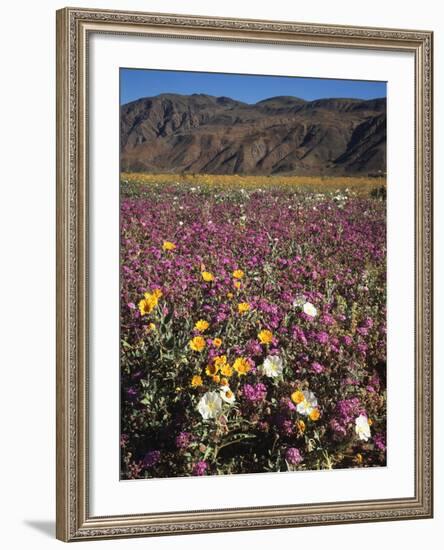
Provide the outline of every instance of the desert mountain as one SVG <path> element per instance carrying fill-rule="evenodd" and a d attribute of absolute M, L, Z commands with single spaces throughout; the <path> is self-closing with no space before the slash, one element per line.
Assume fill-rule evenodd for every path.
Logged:
<path fill-rule="evenodd" d="M 273 97 L 254 104 L 248 104 L 225 97 L 217 97 L 201 94 L 186 95 L 162 94 L 155 97 L 143 98 L 121 106 L 121 166 L 123 171 L 176 172 L 231 174 L 370 175 L 384 174 L 386 170 L 386 98 L 370 100 L 348 99 L 323 99 L 310 101 L 288 96 Z"/>

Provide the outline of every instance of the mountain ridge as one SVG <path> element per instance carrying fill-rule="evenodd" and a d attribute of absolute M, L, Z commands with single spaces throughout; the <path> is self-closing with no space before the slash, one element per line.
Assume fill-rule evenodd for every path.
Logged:
<path fill-rule="evenodd" d="M 212 96 L 205 94 L 183 94 L 165 93 L 157 96 L 140 98 L 121 106 L 120 128 L 121 166 L 123 171 L 178 172 L 228 174 L 349 175 L 380 175 L 386 172 L 386 99 L 327 98 L 310 101 L 291 96 L 275 96 L 250 104 L 224 96 Z"/>

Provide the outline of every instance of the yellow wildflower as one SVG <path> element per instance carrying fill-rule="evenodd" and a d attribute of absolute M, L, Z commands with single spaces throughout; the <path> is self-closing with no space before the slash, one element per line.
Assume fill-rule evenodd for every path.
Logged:
<path fill-rule="evenodd" d="M 236 281 L 234 282 L 234 286 L 236 289 L 240 289 L 241 287 L 242 286 L 240 281 Z"/>
<path fill-rule="evenodd" d="M 245 273 L 240 269 L 236 269 L 233 273 L 233 277 L 236 279 L 242 279 L 244 277 Z"/>
<path fill-rule="evenodd" d="M 227 294 L 227 298 L 230 299 L 232 299 L 234 296 L 232 292 L 228 292 Z"/>
<path fill-rule="evenodd" d="M 304 421 L 303 420 L 299 420 L 296 422 L 296 426 L 298 430 L 301 434 L 305 432 L 306 426 Z"/>
<path fill-rule="evenodd" d="M 357 453 L 355 457 L 355 459 L 354 459 L 357 464 L 362 464 L 363 460 L 363 457 L 361 453 Z"/>
<path fill-rule="evenodd" d="M 291 394 L 291 400 L 296 404 L 298 404 L 304 401 L 305 397 L 303 392 L 299 390 L 297 390 Z"/>
<path fill-rule="evenodd" d="M 222 340 L 219 338 L 214 338 L 212 344 L 213 342 L 214 347 L 219 348 L 222 344 Z"/>
<path fill-rule="evenodd" d="M 251 369 L 251 367 L 247 359 L 243 357 L 238 357 L 233 364 L 233 368 L 238 374 L 239 375 L 246 375 Z"/>
<path fill-rule="evenodd" d="M 212 376 L 216 375 L 219 370 L 219 366 L 218 366 L 215 364 L 210 364 L 206 367 L 206 371 L 205 371 L 208 376 Z"/>
<path fill-rule="evenodd" d="M 213 382 L 218 383 L 220 382 L 220 377 L 217 373 L 215 376 L 214 374 L 212 378 Z"/>
<path fill-rule="evenodd" d="M 149 298 L 145 298 L 145 297 L 140 300 L 138 305 L 139 309 L 140 312 L 142 316 L 151 312 L 154 307 L 153 302 L 154 301 Z M 147 294 L 146 292 L 145 295 Z"/>
<path fill-rule="evenodd" d="M 238 304 L 238 312 L 241 314 L 248 312 L 251 308 L 250 304 L 246 302 L 242 302 Z"/>
<path fill-rule="evenodd" d="M 140 300 L 138 306 L 139 306 L 139 310 L 142 316 L 151 313 L 158 303 L 159 299 L 162 295 L 162 291 L 159 289 L 155 289 L 152 293 L 148 292 L 144 293 L 144 298 Z"/>
<path fill-rule="evenodd" d="M 171 251 L 175 249 L 176 247 L 176 245 L 172 242 L 168 241 L 164 241 L 162 247 L 164 251 Z"/>
<path fill-rule="evenodd" d="M 221 369 L 221 374 L 227 377 L 231 377 L 233 373 L 233 368 L 229 365 L 231 364 L 225 363 L 227 364 L 222 365 L 220 371 Z"/>
<path fill-rule="evenodd" d="M 197 321 L 194 328 L 200 332 L 203 332 L 208 329 L 210 325 L 209 324 L 206 320 L 202 320 Z"/>
<path fill-rule="evenodd" d="M 205 340 L 202 336 L 195 336 L 189 343 L 190 348 L 194 351 L 201 352 L 202 352 L 206 345 Z"/>
<path fill-rule="evenodd" d="M 267 344 L 271 343 L 273 339 L 273 335 L 271 331 L 269 330 L 263 329 L 265 330 L 261 330 L 258 335 L 259 341 L 263 344 Z"/>
<path fill-rule="evenodd" d="M 155 330 L 156 329 L 156 325 L 152 322 L 148 324 L 145 330 L 147 331 L 145 332 L 150 332 Z"/>
<path fill-rule="evenodd" d="M 319 409 L 315 408 L 309 413 L 309 417 L 312 421 L 316 421 L 320 418 L 320 414 Z"/>
<path fill-rule="evenodd" d="M 226 355 L 221 355 L 219 356 L 215 356 L 214 359 L 214 363 L 218 368 L 218 369 L 227 364 L 227 359 Z"/>
<path fill-rule="evenodd" d="M 201 274 L 202 277 L 205 282 L 209 282 L 214 281 L 214 275 L 210 272 L 206 271 L 202 271 Z"/>
<path fill-rule="evenodd" d="M 227 378 L 224 377 L 220 379 L 220 382 L 221 386 L 228 386 L 229 382 Z"/>
<path fill-rule="evenodd" d="M 200 375 L 194 375 L 192 378 L 191 382 L 191 386 L 193 387 L 197 387 L 202 386 L 203 383 L 202 378 Z"/>

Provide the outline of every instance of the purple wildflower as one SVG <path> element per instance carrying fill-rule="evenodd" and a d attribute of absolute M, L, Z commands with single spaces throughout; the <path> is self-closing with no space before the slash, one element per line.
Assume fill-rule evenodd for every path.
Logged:
<path fill-rule="evenodd" d="M 372 328 L 374 323 L 372 319 L 373 318 L 368 317 L 366 318 L 365 318 L 362 324 L 362 326 L 366 327 L 366 328 L 370 329 Z"/>
<path fill-rule="evenodd" d="M 325 367 L 319 363 L 317 362 L 313 362 L 311 365 L 311 370 L 316 373 L 318 374 L 322 373 L 325 369 Z"/>
<path fill-rule="evenodd" d="M 208 467 L 207 461 L 201 460 L 194 464 L 192 472 L 192 475 L 197 476 L 202 476 L 206 474 L 206 471 Z"/>
<path fill-rule="evenodd" d="M 329 336 L 326 332 L 322 331 L 316 335 L 316 337 L 317 341 L 321 344 L 327 344 L 329 341 Z"/>
<path fill-rule="evenodd" d="M 296 326 L 293 327 L 293 338 L 304 345 L 307 345 L 307 341 L 306 336 L 303 330 L 303 329 L 296 325 Z"/>
<path fill-rule="evenodd" d="M 127 396 L 129 400 L 133 400 L 137 397 L 138 393 L 138 392 L 137 388 L 131 386 L 127 388 L 126 393 Z"/>
<path fill-rule="evenodd" d="M 296 465 L 301 463 L 303 459 L 303 458 L 298 448 L 293 447 L 291 447 L 286 450 L 285 457 L 287 462 L 292 465 Z"/>
<path fill-rule="evenodd" d="M 153 450 L 148 452 L 147 452 L 143 459 L 142 464 L 144 468 L 149 468 L 154 466 L 159 462 L 161 455 L 160 451 L 158 450 Z"/>
<path fill-rule="evenodd" d="M 253 356 L 261 356 L 263 351 L 261 346 L 257 340 L 250 340 L 247 344 L 246 349 L 249 354 Z"/>
<path fill-rule="evenodd" d="M 286 410 L 290 412 L 294 412 L 296 409 L 296 407 L 289 397 L 282 397 L 280 401 L 280 405 L 281 407 L 284 411 Z"/>
<path fill-rule="evenodd" d="M 180 432 L 176 437 L 175 441 L 177 449 L 184 449 L 188 447 L 192 438 L 192 434 L 188 432 Z"/>
<path fill-rule="evenodd" d="M 252 402 L 256 402 L 265 400 L 267 393 L 267 387 L 262 383 L 258 383 L 254 385 L 250 384 L 245 384 L 242 388 L 242 393 L 246 400 Z"/>
<path fill-rule="evenodd" d="M 381 451 L 385 451 L 386 449 L 386 439 L 384 434 L 382 433 L 378 433 L 374 435 L 373 440 L 376 448 L 377 448 Z"/>
<path fill-rule="evenodd" d="M 342 339 L 343 344 L 348 347 L 352 344 L 353 340 L 352 339 L 349 335 L 345 335 Z"/>

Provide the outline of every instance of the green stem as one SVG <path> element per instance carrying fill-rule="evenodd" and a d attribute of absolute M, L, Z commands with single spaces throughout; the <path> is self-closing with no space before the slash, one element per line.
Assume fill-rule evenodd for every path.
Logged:
<path fill-rule="evenodd" d="M 223 443 L 218 446 L 215 447 L 214 452 L 214 459 L 215 461 L 218 455 L 218 454 L 221 449 L 237 443 L 244 440 L 249 439 L 256 438 L 256 435 L 250 434 L 243 434 L 242 437 Z"/>

